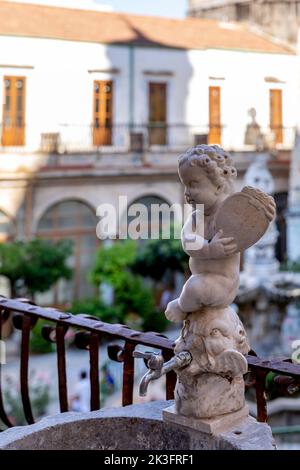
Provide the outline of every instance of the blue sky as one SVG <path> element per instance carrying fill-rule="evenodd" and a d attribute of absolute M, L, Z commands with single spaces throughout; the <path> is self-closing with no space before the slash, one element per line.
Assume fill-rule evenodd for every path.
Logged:
<path fill-rule="evenodd" d="M 114 11 L 131 12 L 129 13 L 143 14 L 164 16 L 182 18 L 184 17 L 187 9 L 187 0 L 100 0 L 95 3 L 109 4 L 112 7 Z"/>
<path fill-rule="evenodd" d="M 154 15 L 178 18 L 184 18 L 186 13 L 188 0 L 5 0 L 8 1 L 13 1 L 28 3 L 35 3 L 43 5 L 49 5 L 74 8 L 95 9 L 102 9 L 101 6 L 107 6 L 112 11 L 116 11 L 133 13 L 145 15 Z"/>

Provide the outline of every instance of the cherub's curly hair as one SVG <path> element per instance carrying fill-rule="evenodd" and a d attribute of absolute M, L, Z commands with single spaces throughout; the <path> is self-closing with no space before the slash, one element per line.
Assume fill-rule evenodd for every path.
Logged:
<path fill-rule="evenodd" d="M 233 184 L 238 172 L 233 165 L 233 160 L 229 153 L 225 151 L 220 147 L 216 145 L 208 146 L 210 145 L 199 145 L 188 150 L 182 155 L 179 158 L 179 172 L 181 166 L 187 162 L 191 166 L 197 166 L 203 169 L 212 183 L 218 186 L 223 186 L 226 193 L 232 193 L 234 190 Z"/>

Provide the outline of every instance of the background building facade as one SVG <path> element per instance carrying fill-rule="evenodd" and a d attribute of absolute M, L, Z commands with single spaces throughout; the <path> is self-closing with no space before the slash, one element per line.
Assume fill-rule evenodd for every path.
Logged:
<path fill-rule="evenodd" d="M 75 271 L 75 277 L 66 290 L 65 284 L 58 288 L 52 301 L 58 304 L 65 303 L 76 297 L 86 297 L 89 293 L 86 275 L 93 263 L 95 251 L 100 242 L 96 237 L 96 210 L 99 204 L 109 202 L 117 207 L 119 196 L 127 196 L 129 205 L 146 197 L 154 197 L 169 204 L 183 202 L 183 191 L 177 175 L 177 156 L 188 147 L 200 143 L 219 144 L 234 154 L 239 174 L 238 187 L 242 184 L 243 174 L 259 150 L 271 152 L 269 166 L 275 180 L 275 191 L 279 200 L 285 201 L 288 185 L 289 163 L 296 125 L 299 75 L 297 57 L 291 48 L 273 42 L 238 25 L 230 27 L 217 21 L 192 19 L 178 20 L 86 11 L 23 4 L 0 2 L 0 81 L 3 91 L 0 97 L 0 173 L 1 239 L 43 237 L 52 239 L 72 238 L 76 249 L 70 262 Z"/>

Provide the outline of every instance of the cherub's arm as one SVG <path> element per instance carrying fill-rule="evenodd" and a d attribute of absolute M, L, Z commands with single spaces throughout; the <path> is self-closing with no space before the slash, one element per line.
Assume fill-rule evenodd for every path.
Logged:
<path fill-rule="evenodd" d="M 195 211 L 188 219 L 183 228 L 181 234 L 181 238 L 183 250 L 192 258 L 207 259 L 218 259 L 225 258 L 237 252 L 237 246 L 233 237 L 226 238 L 222 237 L 222 232 L 221 230 L 217 232 L 211 241 L 204 239 L 204 227 L 203 216 L 199 211 Z"/>
<path fill-rule="evenodd" d="M 190 256 L 193 257 L 203 255 L 200 257 L 207 257 L 207 251 L 208 240 L 205 240 L 204 235 L 204 228 L 203 215 L 198 211 L 194 211 L 189 217 L 183 227 L 181 234 L 181 238 L 183 250 Z"/>

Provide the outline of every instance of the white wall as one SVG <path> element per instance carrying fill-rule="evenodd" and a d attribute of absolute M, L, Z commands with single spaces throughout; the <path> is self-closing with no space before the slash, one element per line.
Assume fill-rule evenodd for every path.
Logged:
<path fill-rule="evenodd" d="M 172 145 L 185 146 L 193 143 L 193 133 L 205 133 L 208 129 L 208 86 L 213 85 L 221 86 L 221 110 L 223 129 L 223 145 L 229 149 L 242 149 L 246 126 L 249 121 L 248 110 L 253 107 L 257 110 L 257 121 L 265 130 L 269 125 L 269 88 L 279 88 L 283 89 L 283 125 L 291 130 L 285 133 L 285 144 L 290 147 L 293 137 L 292 130 L 297 120 L 298 85 L 299 81 L 298 60 L 297 56 L 221 50 L 174 50 L 159 48 L 136 48 L 134 54 L 134 80 L 132 84 L 134 91 L 134 122 L 140 126 L 148 122 L 148 82 L 153 81 L 168 82 L 168 122 L 171 126 L 168 142 Z M 66 150 L 91 148 L 91 127 L 93 116 L 93 81 L 97 79 L 112 79 L 114 83 L 114 146 L 125 149 L 128 145 L 128 134 L 126 130 L 130 117 L 129 67 L 130 59 L 129 47 L 123 46 L 107 46 L 98 44 L 44 39 L 9 37 L 0 36 L 0 84 L 4 75 L 27 76 L 26 115 L 27 128 L 26 141 L 28 151 L 39 148 L 41 132 L 60 132 L 68 146 Z M 273 77 L 281 83 L 267 83 L 264 77 Z M 0 116 L 2 107 L 3 94 L 0 94 Z M 173 127 L 177 124 L 190 126 L 191 128 Z M 33 68 L 14 68 L 13 66 L 28 66 Z M 112 73 L 110 69 L 117 69 L 119 73 Z M 93 74 L 88 70 L 99 70 Z M 13 67 L 2 67 L 9 64 Z M 151 71 L 152 75 L 144 73 Z"/>
<path fill-rule="evenodd" d="M 189 111 L 188 122 L 191 123 L 199 121 L 208 124 L 209 103 L 208 98 L 208 86 L 221 86 L 221 112 L 223 129 L 222 140 L 222 145 L 231 150 L 237 150 L 243 148 L 245 129 L 250 120 L 248 113 L 249 108 L 255 108 L 257 112 L 257 121 L 264 131 L 269 127 L 269 88 L 279 88 L 283 90 L 283 126 L 289 128 L 294 127 L 297 119 L 297 108 L 294 103 L 298 101 L 298 85 L 299 81 L 298 60 L 295 56 L 251 53 L 235 51 L 208 50 L 204 52 L 200 51 L 193 51 L 189 53 L 195 72 L 189 93 L 187 107 Z M 273 77 L 284 83 L 265 83 L 265 77 Z M 292 144 L 293 133 L 285 135 L 287 147 Z"/>
<path fill-rule="evenodd" d="M 81 145 L 84 149 L 85 138 L 90 146 L 90 127 L 93 121 L 93 81 L 99 79 L 113 79 L 115 83 L 114 108 L 115 124 L 127 122 L 128 110 L 128 52 L 122 47 L 108 48 L 102 45 L 66 41 L 26 38 L 0 37 L 0 65 L 5 64 L 30 66 L 34 69 L 20 68 L 0 68 L 0 77 L 1 83 L 4 75 L 27 76 L 26 117 L 27 126 L 26 141 L 29 149 L 34 148 L 39 145 L 41 132 L 66 132 L 67 141 L 74 140 L 74 144 Z M 114 74 L 107 72 L 89 73 L 88 70 L 109 70 L 113 67 L 119 69 L 122 73 Z M 71 126 L 71 131 L 63 127 L 64 123 Z"/>

